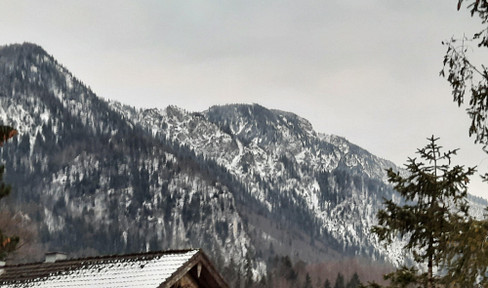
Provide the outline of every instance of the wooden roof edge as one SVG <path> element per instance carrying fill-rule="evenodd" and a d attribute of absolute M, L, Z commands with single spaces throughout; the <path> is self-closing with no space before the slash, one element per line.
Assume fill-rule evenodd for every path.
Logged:
<path fill-rule="evenodd" d="M 198 253 L 204 263 L 211 274 L 215 276 L 215 280 L 222 286 L 220 287 L 229 287 L 226 281 L 225 280 L 212 263 L 208 257 L 203 251 L 204 250 L 200 249 L 199 253 Z"/>
<path fill-rule="evenodd" d="M 192 257 L 166 280 L 158 288 L 169 288 L 182 278 L 186 274 L 194 267 L 199 263 L 202 263 L 209 272 L 216 282 L 222 287 L 227 288 L 229 287 L 227 283 L 211 262 L 208 257 L 200 247 L 197 253 Z"/>

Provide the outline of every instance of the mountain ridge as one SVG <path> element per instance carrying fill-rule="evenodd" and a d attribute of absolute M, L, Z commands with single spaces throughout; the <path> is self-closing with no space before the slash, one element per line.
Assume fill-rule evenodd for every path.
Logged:
<path fill-rule="evenodd" d="M 399 169 L 393 163 L 372 154 L 342 137 L 317 133 L 309 121 L 293 113 L 264 107 L 258 104 L 232 104 L 212 107 L 202 112 L 190 112 L 175 106 L 169 106 L 164 109 L 140 109 L 100 98 L 36 44 L 0 46 L 0 118 L 3 123 L 16 127 L 20 134 L 1 149 L 0 154 L 7 168 L 6 180 L 14 186 L 11 204 L 30 217 L 39 228 L 39 239 L 46 249 L 61 250 L 81 255 L 121 253 L 173 248 L 203 247 L 219 267 L 231 267 L 231 271 L 243 271 L 250 266 L 255 279 L 266 275 L 272 257 L 281 256 L 311 262 L 348 257 L 362 257 L 401 264 L 403 256 L 399 242 L 387 251 L 369 231 L 375 221 L 376 211 L 382 207 L 383 198 L 396 197 L 386 180 L 385 168 Z M 480 209 L 487 202 L 475 199 Z"/>

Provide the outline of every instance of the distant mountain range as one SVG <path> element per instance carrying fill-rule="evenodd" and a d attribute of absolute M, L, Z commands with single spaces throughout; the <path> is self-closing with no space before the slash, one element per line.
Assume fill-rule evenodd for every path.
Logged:
<path fill-rule="evenodd" d="M 280 255 L 311 262 L 357 256 L 400 264 L 403 259 L 400 242 L 386 250 L 369 231 L 375 223 L 376 212 L 382 207 L 383 198 L 398 197 L 386 181 L 385 168 L 399 169 L 391 162 L 380 158 L 338 136 L 316 133 L 308 121 L 290 112 L 271 110 L 256 104 L 216 106 L 202 112 L 189 112 L 174 106 L 163 109 L 139 109 L 100 98 L 41 48 L 33 44 L 0 46 L 0 122 L 19 129 L 19 135 L 0 150 L 7 172 L 6 181 L 14 187 L 9 203 L 38 226 L 38 237 L 45 249 L 66 251 L 76 255 L 119 253 L 172 248 L 202 247 L 214 260 L 219 268 L 233 265 L 242 270 L 246 264 L 250 265 L 255 276 L 264 275 L 271 256 Z M 485 200 L 472 197 L 473 214 L 480 213 L 487 204 Z"/>

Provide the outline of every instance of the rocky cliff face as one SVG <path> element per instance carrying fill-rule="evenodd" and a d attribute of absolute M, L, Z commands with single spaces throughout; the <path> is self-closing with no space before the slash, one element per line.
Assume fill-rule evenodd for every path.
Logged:
<path fill-rule="evenodd" d="M 137 113 L 131 108 L 122 106 L 117 103 L 111 103 L 112 107 L 131 120 L 131 124 L 139 126 L 157 137 L 180 143 L 207 159 L 213 159 L 244 185 L 249 196 L 258 201 L 263 210 L 260 212 L 272 217 L 284 227 L 298 227 L 312 239 L 326 239 L 326 246 L 334 245 L 343 253 L 368 253 L 381 255 L 380 247 L 376 246 L 369 232 L 377 209 L 381 205 L 382 197 L 391 197 L 392 190 L 385 184 L 385 168 L 395 167 L 393 163 L 379 158 L 338 136 L 317 134 L 307 120 L 291 113 L 267 109 L 258 105 L 231 105 L 211 108 L 201 113 L 190 113 L 172 106 L 162 110 L 148 110 Z M 280 236 L 267 235 L 268 244 L 283 246 L 278 239 L 284 239 Z M 250 209 L 244 208 L 244 212 Z"/>
<path fill-rule="evenodd" d="M 288 112 L 267 109 L 258 105 L 232 105 L 212 107 L 205 111 L 194 113 L 172 106 L 162 109 L 142 110 L 101 99 L 38 46 L 29 44 L 0 47 L 0 119 L 4 124 L 16 127 L 21 134 L 1 149 L 1 156 L 7 168 L 7 181 L 15 187 L 10 200 L 38 223 L 40 239 L 48 248 L 81 254 L 98 253 L 114 253 L 172 248 L 203 247 L 220 266 L 237 265 L 240 270 L 250 261 L 255 275 L 264 274 L 268 257 L 275 255 L 286 255 L 308 261 L 356 255 L 399 263 L 402 258 L 399 244 L 386 251 L 369 232 L 384 198 L 394 198 L 395 194 L 386 182 L 385 169 L 396 165 L 374 155 L 338 136 L 318 134 L 307 120 Z M 482 199 L 474 199 L 478 209 L 486 204 Z"/>

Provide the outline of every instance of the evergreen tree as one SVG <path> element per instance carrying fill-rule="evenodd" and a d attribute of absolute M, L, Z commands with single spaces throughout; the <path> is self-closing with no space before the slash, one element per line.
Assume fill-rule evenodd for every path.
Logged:
<path fill-rule="evenodd" d="M 337 275 L 337 277 L 335 283 L 334 288 L 345 288 L 345 283 L 344 276 L 339 272 Z"/>
<path fill-rule="evenodd" d="M 240 270 L 239 268 L 239 271 L 238 271 L 235 283 L 235 287 L 240 288 L 242 287 L 241 275 Z"/>
<path fill-rule="evenodd" d="M 324 283 L 324 286 L 322 287 L 327 288 L 331 288 L 331 285 L 329 280 L 327 278 Z"/>
<path fill-rule="evenodd" d="M 310 276 L 309 273 L 306 273 L 306 275 L 305 282 L 303 287 L 306 288 L 312 288 L 312 281 Z"/>
<path fill-rule="evenodd" d="M 385 201 L 385 208 L 377 213 L 378 225 L 373 227 L 373 232 L 377 234 L 380 240 L 388 244 L 395 238 L 399 236 L 408 241 L 403 249 L 412 252 L 415 262 L 427 265 L 427 273 L 421 277 L 414 277 L 413 282 L 417 282 L 424 287 L 433 288 L 440 281 L 434 273 L 435 268 L 441 268 L 447 257 L 446 252 L 449 247 L 451 240 L 455 237 L 457 228 L 468 219 L 467 190 L 465 185 L 469 182 L 469 178 L 475 171 L 474 167 L 466 169 L 462 166 L 455 166 L 450 169 L 451 156 L 455 155 L 457 150 L 441 152 L 442 147 L 437 144 L 438 139 L 432 136 L 426 146 L 417 152 L 424 163 L 414 158 L 410 158 L 406 167 L 409 176 L 402 176 L 400 172 L 394 172 L 391 168 L 387 170 L 389 181 L 404 200 L 404 204 L 398 204 L 392 200 Z M 406 271 L 400 270 L 396 271 L 401 274 Z M 394 279 L 394 275 L 389 275 Z"/>
<path fill-rule="evenodd" d="M 446 251 L 447 257 L 446 262 L 447 272 L 442 281 L 448 286 L 469 287 L 476 285 L 480 287 L 488 287 L 488 220 L 478 220 L 470 217 L 468 221 L 458 224 L 457 229 L 460 233 L 454 235 Z"/>
<path fill-rule="evenodd" d="M 250 256 L 249 251 L 246 253 L 245 264 L 245 287 L 251 287 L 253 283 L 253 279 L 252 264 Z"/>
<path fill-rule="evenodd" d="M 350 280 L 346 286 L 346 288 L 356 288 L 360 287 L 361 283 L 359 277 L 357 273 L 354 273 Z"/>
<path fill-rule="evenodd" d="M 422 278 L 418 276 L 418 272 L 416 268 L 410 267 L 410 268 L 403 266 L 393 272 L 384 275 L 384 279 L 390 281 L 390 287 L 395 288 L 404 288 L 411 287 L 412 284 L 422 282 Z M 376 284 L 377 285 L 367 286 L 371 288 L 382 287 Z"/>
<path fill-rule="evenodd" d="M 3 234 L 2 230 L 0 230 L 0 260 L 4 260 L 10 252 L 15 250 L 19 241 L 19 237 L 15 236 L 8 236 Z M 11 127 L 7 126 L 0 126 L 0 146 L 3 146 L 3 142 L 6 142 L 9 138 L 13 137 L 17 134 L 17 130 L 16 130 Z M 0 200 L 4 197 L 8 196 L 11 190 L 11 186 L 3 182 L 3 175 L 5 171 L 5 166 L 1 164 L 0 169 Z"/>

